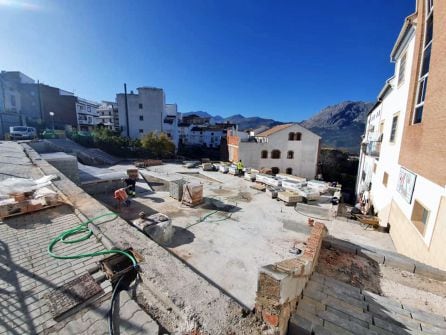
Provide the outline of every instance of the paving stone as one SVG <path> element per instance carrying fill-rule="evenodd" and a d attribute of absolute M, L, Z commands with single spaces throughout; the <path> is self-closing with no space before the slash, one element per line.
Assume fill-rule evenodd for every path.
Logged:
<path fill-rule="evenodd" d="M 291 318 L 289 322 L 288 331 L 287 335 L 312 335 L 313 327 L 313 323 L 300 315 L 296 314 L 294 314 Z"/>
<path fill-rule="evenodd" d="M 340 306 L 332 306 L 328 305 L 327 307 L 327 311 L 329 311 L 333 313 L 338 315 L 339 317 L 343 317 L 351 321 L 359 323 L 361 325 L 366 328 L 370 326 L 373 322 L 371 315 L 367 313 L 362 313 L 343 308 Z"/>
<path fill-rule="evenodd" d="M 396 320 L 383 319 L 377 316 L 373 316 L 375 326 L 390 332 L 393 334 L 401 335 L 414 334 L 421 334 L 421 328 L 419 324 L 417 328 L 413 323 L 410 327 L 407 323 L 405 323 L 403 319 L 403 322 L 399 322 Z"/>
<path fill-rule="evenodd" d="M 367 328 L 362 326 L 358 323 L 338 315 L 329 311 L 322 312 L 318 312 L 317 315 L 325 321 L 328 321 L 354 334 L 361 335 L 377 335 L 377 333 Z"/>
<path fill-rule="evenodd" d="M 313 331 L 314 335 L 335 335 L 335 333 L 326 328 L 325 328 L 322 326 L 316 325 L 313 329 Z"/>

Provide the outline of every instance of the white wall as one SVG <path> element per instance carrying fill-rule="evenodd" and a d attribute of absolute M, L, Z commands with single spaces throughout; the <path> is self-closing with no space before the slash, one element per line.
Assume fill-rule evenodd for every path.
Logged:
<path fill-rule="evenodd" d="M 161 132 L 163 128 L 163 116 L 165 109 L 165 101 L 164 90 L 157 88 L 138 88 L 138 94 L 127 94 L 128 108 L 128 116 L 129 122 L 128 126 L 126 120 L 125 101 L 124 94 L 118 94 L 117 99 L 119 118 L 119 123 L 122 128 L 122 135 L 127 136 L 127 127 L 128 127 L 130 138 L 140 138 L 145 134 L 152 132 Z M 141 115 L 144 120 L 139 120 Z M 142 104 L 142 108 L 138 108 L 140 104 Z"/>
<path fill-rule="evenodd" d="M 310 179 L 314 178 L 316 174 L 319 150 L 319 143 L 320 137 L 299 125 L 296 124 L 275 133 L 269 136 L 267 142 L 262 143 L 252 142 L 239 142 L 239 157 L 243 162 L 246 167 L 258 168 L 267 168 L 278 167 L 281 173 L 285 173 L 287 168 L 292 168 L 292 174 Z M 298 132 L 302 133 L 301 141 L 289 141 L 288 136 L 289 132 Z M 281 151 L 280 159 L 271 159 L 271 151 L 276 149 Z M 264 149 L 268 151 L 268 159 L 261 159 L 261 153 Z M 290 150 L 294 152 L 293 159 L 287 159 L 287 153 Z"/>
<path fill-rule="evenodd" d="M 399 166 L 398 162 L 401 145 L 403 126 L 407 105 L 410 77 L 410 70 L 412 65 L 415 39 L 414 36 L 407 46 L 405 51 L 400 54 L 407 52 L 407 61 L 405 71 L 405 80 L 402 84 L 398 85 L 398 81 L 400 58 L 395 62 L 395 75 L 391 82 L 392 89 L 388 95 L 383 99 L 381 106 L 380 116 L 377 127 L 383 123 L 383 136 L 380 154 L 376 170 L 372 177 L 372 187 L 370 195 L 375 209 L 380 215 L 381 219 L 387 220 L 388 218 L 391 201 L 396 189 L 396 185 L 399 174 Z M 394 115 L 398 115 L 398 122 L 394 141 L 390 142 L 391 129 Z M 383 185 L 383 179 L 384 173 L 388 173 L 388 182 L 387 186 Z"/>

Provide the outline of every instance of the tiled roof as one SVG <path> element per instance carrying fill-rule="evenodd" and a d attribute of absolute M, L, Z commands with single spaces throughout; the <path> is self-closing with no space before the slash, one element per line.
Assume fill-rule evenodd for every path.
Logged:
<path fill-rule="evenodd" d="M 283 124 L 281 125 L 275 126 L 260 133 L 254 136 L 262 137 L 266 137 L 269 136 L 273 134 L 289 127 L 293 125 L 294 124 Z"/>

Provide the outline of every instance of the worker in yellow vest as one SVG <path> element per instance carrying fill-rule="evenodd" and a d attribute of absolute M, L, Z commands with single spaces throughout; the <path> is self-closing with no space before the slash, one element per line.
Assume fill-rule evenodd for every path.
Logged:
<path fill-rule="evenodd" d="M 243 174 L 244 164 L 243 166 L 242 160 L 240 160 L 237 162 L 237 166 L 238 174 L 239 176 Z"/>

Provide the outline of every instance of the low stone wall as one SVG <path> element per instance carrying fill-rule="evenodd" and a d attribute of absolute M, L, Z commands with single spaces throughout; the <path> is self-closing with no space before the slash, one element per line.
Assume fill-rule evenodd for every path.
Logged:
<path fill-rule="evenodd" d="M 305 286 L 317 264 L 319 253 L 327 230 L 324 224 L 316 222 L 313 227 L 305 249 L 301 255 L 273 264 L 262 267 L 259 273 L 256 303 L 256 315 L 275 330 L 275 334 L 286 335 L 289 319 L 296 306 L 298 301 Z"/>
<path fill-rule="evenodd" d="M 80 187 L 86 192 L 91 195 L 93 195 L 105 193 L 110 193 L 112 197 L 114 191 L 120 188 L 125 187 L 125 183 L 120 179 L 110 179 L 108 180 L 99 180 L 89 181 L 81 183 Z"/>

